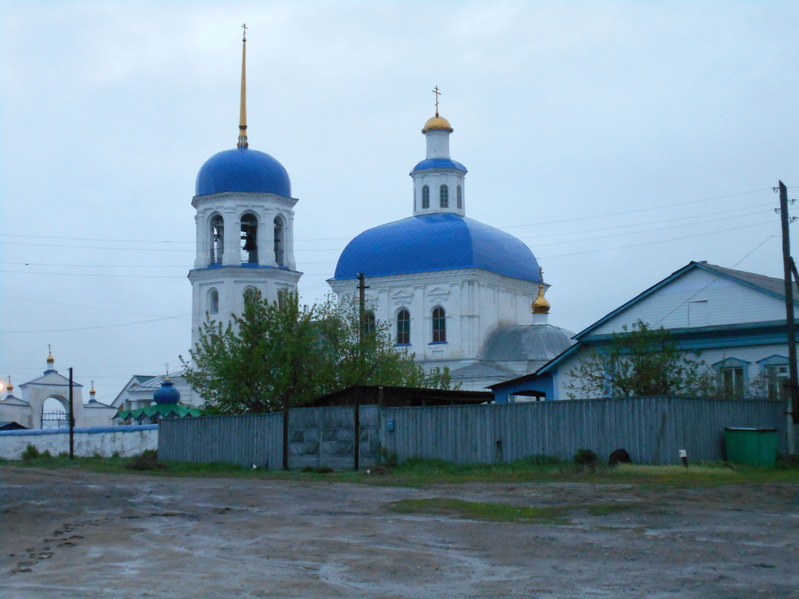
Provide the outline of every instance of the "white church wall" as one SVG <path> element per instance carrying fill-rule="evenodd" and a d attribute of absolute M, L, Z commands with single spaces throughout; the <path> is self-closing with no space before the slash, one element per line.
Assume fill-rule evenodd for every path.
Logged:
<path fill-rule="evenodd" d="M 112 419 L 117 413 L 117 409 L 109 406 L 89 403 L 84 405 L 83 414 L 83 427 L 94 427 L 111 426 L 114 424 Z"/>
<path fill-rule="evenodd" d="M 462 269 L 449 271 L 366 278 L 369 288 L 366 293 L 367 307 L 373 310 L 377 319 L 390 324 L 392 337 L 396 339 L 396 320 L 398 312 L 404 307 L 410 314 L 411 343 L 406 347 L 427 369 L 446 366 L 455 369 L 477 359 L 488 336 L 501 324 L 532 324 L 531 304 L 538 291 L 537 284 L 475 269 Z M 433 343 L 432 326 L 432 312 L 438 305 L 446 311 L 446 343 Z M 330 281 L 333 291 L 341 297 L 356 298 L 357 282 L 353 280 Z"/>
<path fill-rule="evenodd" d="M 33 428 L 33 421 L 31 408 L 28 404 L 22 405 L 8 404 L 4 402 L 0 402 L 0 422 L 15 422 L 27 428 Z"/>
<path fill-rule="evenodd" d="M 77 457 L 89 457 L 96 454 L 107 458 L 116 453 L 123 457 L 136 455 L 147 449 L 157 449 L 158 441 L 158 425 L 145 425 L 143 426 L 116 426 L 108 427 L 76 428 L 74 432 L 74 452 Z M 34 445 L 40 452 L 47 450 L 54 456 L 69 451 L 69 429 L 40 429 L 28 431 L 0 431 L 0 458 L 18 460 L 28 444 Z"/>

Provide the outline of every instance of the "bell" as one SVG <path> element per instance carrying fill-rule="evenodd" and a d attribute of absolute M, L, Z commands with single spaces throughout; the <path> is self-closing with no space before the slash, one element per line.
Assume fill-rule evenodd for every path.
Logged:
<path fill-rule="evenodd" d="M 242 250 L 250 252 L 257 250 L 257 246 L 254 233 L 248 232 L 245 235 L 245 242 Z"/>

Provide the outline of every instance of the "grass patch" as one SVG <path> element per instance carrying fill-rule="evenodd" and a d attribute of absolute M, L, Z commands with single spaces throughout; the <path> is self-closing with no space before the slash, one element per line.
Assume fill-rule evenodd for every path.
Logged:
<path fill-rule="evenodd" d="M 601 464 L 593 468 L 587 468 L 571 461 L 563 461 L 544 456 L 535 456 L 508 463 L 482 464 L 457 464 L 431 459 L 409 459 L 396 468 L 379 468 L 368 474 L 364 472 L 329 472 L 325 469 L 316 469 L 306 472 L 246 468 L 233 464 L 216 463 L 198 464 L 154 461 L 152 469 L 132 470 L 130 464 L 141 458 L 109 457 L 83 457 L 70 460 L 65 454 L 50 456 L 43 452 L 36 457 L 29 456 L 26 460 L 0 460 L 0 465 L 47 468 L 79 468 L 102 473 L 138 474 L 155 476 L 260 478 L 283 480 L 346 482 L 380 485 L 420 487 L 443 483 L 534 483 L 565 482 L 667 486 L 680 488 L 753 483 L 799 483 L 799 469 L 779 465 L 775 468 L 731 465 L 721 463 L 693 464 L 687 468 L 680 466 L 652 466 L 624 464 L 611 468 Z"/>
<path fill-rule="evenodd" d="M 428 499 L 410 499 L 393 502 L 387 505 L 388 509 L 398 513 L 407 514 L 419 513 L 445 515 L 459 518 L 497 522 L 514 522 L 532 524 L 559 525 L 568 525 L 573 522 L 568 516 L 576 511 L 587 510 L 591 515 L 601 516 L 633 509 L 633 504 L 570 505 L 564 506 L 516 506 L 498 503 L 472 502 L 449 498 L 430 498 Z"/>
<path fill-rule="evenodd" d="M 443 515 L 461 518 L 497 522 L 516 522 L 542 524 L 561 525 L 570 524 L 570 520 L 564 517 L 567 510 L 561 507 L 510 506 L 506 504 L 471 502 L 450 498 L 431 498 L 429 499 L 412 499 L 396 501 L 388 504 L 388 508 L 396 513 L 409 514 L 418 513 Z"/>

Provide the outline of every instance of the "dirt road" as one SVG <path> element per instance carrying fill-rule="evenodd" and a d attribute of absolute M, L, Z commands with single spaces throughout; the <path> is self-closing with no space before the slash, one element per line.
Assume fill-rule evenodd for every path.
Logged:
<path fill-rule="evenodd" d="M 585 484 L 475 484 L 441 485 L 418 489 L 334 483 L 211 478 L 168 478 L 134 475 L 103 475 L 75 469 L 47 470 L 0 467 L 0 596 L 7 598 L 44 597 L 396 597 L 673 598 L 799 598 L 799 486 L 787 485 L 726 486 L 685 490 Z M 583 509 L 571 514 L 570 525 L 495 523 L 435 515 L 393 513 L 386 505 L 400 499 L 442 497 L 525 506 L 632 503 L 634 509 L 597 516 Z"/>

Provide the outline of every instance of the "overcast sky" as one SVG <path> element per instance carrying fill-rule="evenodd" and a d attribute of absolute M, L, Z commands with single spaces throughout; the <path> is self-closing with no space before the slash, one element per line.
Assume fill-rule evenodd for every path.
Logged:
<path fill-rule="evenodd" d="M 454 1 L 184 2 L 13 2 L 1 0 L 0 173 L 0 375 L 18 385 L 42 373 L 50 343 L 60 373 L 74 366 L 76 381 L 88 386 L 94 379 L 100 401 L 111 402 L 131 375 L 176 370 L 190 343 L 191 287 L 186 277 L 194 258 L 194 182 L 201 164 L 216 152 L 234 147 L 237 138 L 241 24 L 248 24 L 248 130 L 250 147 L 271 154 L 288 169 L 296 199 L 295 240 L 302 298 L 311 303 L 325 295 L 340 252 L 349 240 L 367 228 L 412 215 L 412 184 L 408 173 L 426 152 L 421 127 L 434 111 L 433 86 L 441 88 L 441 113 L 454 125 L 450 153 L 467 167 L 466 215 L 519 236 L 535 253 L 550 284 L 551 323 L 577 332 L 690 261 L 699 260 L 778 277 L 782 274 L 776 187 L 778 179 L 799 187 L 799 2 L 458 2 Z"/>

